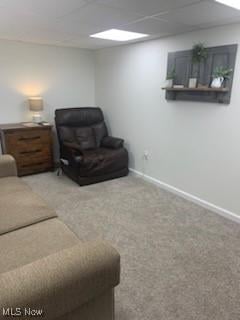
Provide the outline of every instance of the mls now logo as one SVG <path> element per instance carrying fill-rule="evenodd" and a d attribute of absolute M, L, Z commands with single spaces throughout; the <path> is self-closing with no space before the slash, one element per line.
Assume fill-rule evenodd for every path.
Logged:
<path fill-rule="evenodd" d="M 12 308 L 8 307 L 10 308 L 4 308 L 2 309 L 2 313 L 4 317 L 19 317 L 23 316 L 34 317 L 43 317 L 43 310 L 41 309 L 22 308 Z"/>
<path fill-rule="evenodd" d="M 2 312 L 3 316 L 8 317 L 12 316 L 13 317 L 22 316 L 22 312 L 21 308 L 3 308 Z"/>

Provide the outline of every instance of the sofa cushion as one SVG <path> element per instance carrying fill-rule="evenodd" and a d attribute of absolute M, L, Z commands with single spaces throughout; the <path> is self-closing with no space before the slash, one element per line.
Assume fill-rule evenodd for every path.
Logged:
<path fill-rule="evenodd" d="M 24 190 L 30 192 L 30 187 L 20 179 L 19 178 L 15 176 L 10 176 L 12 177 L 7 177 L 1 178 L 0 183 L 0 194 L 1 196 L 5 194 L 15 194 L 15 192 L 23 191 Z"/>
<path fill-rule="evenodd" d="M 11 232 L 10 232 L 0 236 L 0 273 L 9 271 L 42 258 L 51 254 L 73 246 L 80 243 L 79 239 L 70 231 L 66 225 L 62 223 L 59 219 L 54 218 Z"/>
<path fill-rule="evenodd" d="M 54 217 L 56 217 L 56 213 L 52 209 L 48 208 L 44 201 L 40 197 L 33 193 L 29 187 L 22 181 L 16 177 L 7 177 L 5 178 L 1 178 L 0 189 L 0 235 L 20 228 L 29 225 Z"/>

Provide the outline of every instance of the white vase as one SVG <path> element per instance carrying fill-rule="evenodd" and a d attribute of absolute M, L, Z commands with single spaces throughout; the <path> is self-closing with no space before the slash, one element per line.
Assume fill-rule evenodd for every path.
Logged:
<path fill-rule="evenodd" d="M 214 78 L 211 85 L 212 88 L 221 88 L 223 83 L 224 79 L 223 77 L 217 77 L 219 78 Z"/>
<path fill-rule="evenodd" d="M 173 79 L 167 79 L 166 82 L 166 87 L 168 88 L 172 88 L 173 86 Z"/>
<path fill-rule="evenodd" d="M 189 81 L 189 88 L 196 88 L 197 86 L 197 78 L 190 78 Z"/>

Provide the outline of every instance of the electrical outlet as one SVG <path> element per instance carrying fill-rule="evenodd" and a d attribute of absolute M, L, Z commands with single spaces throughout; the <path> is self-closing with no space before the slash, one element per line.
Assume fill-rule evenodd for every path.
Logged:
<path fill-rule="evenodd" d="M 145 160 L 149 160 L 149 154 L 148 150 L 145 150 L 143 154 Z"/>

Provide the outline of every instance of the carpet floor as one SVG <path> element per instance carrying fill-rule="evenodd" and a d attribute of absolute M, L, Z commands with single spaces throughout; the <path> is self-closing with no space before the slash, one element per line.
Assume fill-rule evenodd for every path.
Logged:
<path fill-rule="evenodd" d="M 64 176 L 58 177 L 53 172 L 23 178 L 49 205 L 54 208 L 61 219 L 84 241 L 96 239 L 103 239 L 108 241 L 121 253 L 121 282 L 116 291 L 116 320 L 240 320 L 240 225 L 226 219 L 144 181 L 131 176 L 81 188 Z"/>

